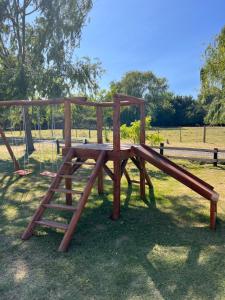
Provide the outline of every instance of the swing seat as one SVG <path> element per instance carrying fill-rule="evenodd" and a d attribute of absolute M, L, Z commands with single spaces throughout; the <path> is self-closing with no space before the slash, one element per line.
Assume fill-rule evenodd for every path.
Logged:
<path fill-rule="evenodd" d="M 39 174 L 42 176 L 54 178 L 56 177 L 57 173 L 52 172 L 48 171 L 44 171 Z"/>
<path fill-rule="evenodd" d="M 14 172 L 14 174 L 21 176 L 25 176 L 30 174 L 33 172 L 30 170 L 25 170 L 21 169 Z"/>

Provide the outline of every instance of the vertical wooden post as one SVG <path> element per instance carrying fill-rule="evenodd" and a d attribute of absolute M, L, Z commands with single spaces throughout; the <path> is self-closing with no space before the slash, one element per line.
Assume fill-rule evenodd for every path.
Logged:
<path fill-rule="evenodd" d="M 120 101 L 118 98 L 114 98 L 113 113 L 113 146 L 114 156 L 113 161 L 114 171 L 113 192 L 113 208 L 112 219 L 116 220 L 117 219 L 119 218 L 120 214 L 120 199 L 121 179 L 121 172 L 120 151 Z"/>
<path fill-rule="evenodd" d="M 65 148 L 70 148 L 71 146 L 71 131 L 72 127 L 71 110 L 71 102 L 67 100 L 64 103 L 64 126 L 65 144 Z M 72 188 L 72 180 L 68 178 L 66 179 L 65 180 L 65 188 L 69 190 L 73 189 Z M 68 205 L 72 205 L 72 194 L 70 193 L 68 194 L 66 194 L 66 204 Z"/>
<path fill-rule="evenodd" d="M 203 143 L 206 143 L 206 126 L 204 126 L 203 129 Z"/>
<path fill-rule="evenodd" d="M 182 128 L 180 126 L 180 144 L 182 141 Z"/>
<path fill-rule="evenodd" d="M 145 144 L 145 105 L 146 104 L 142 103 L 140 105 L 140 144 Z M 140 158 L 140 194 L 141 198 L 144 199 L 145 197 L 145 162 L 144 160 Z"/>
<path fill-rule="evenodd" d="M 61 154 L 60 153 L 60 144 L 58 139 L 57 138 L 56 143 L 57 155 Z"/>
<path fill-rule="evenodd" d="M 97 129 L 97 140 L 98 144 L 102 144 L 103 142 L 103 134 L 102 136 L 103 128 L 103 116 L 102 107 L 98 106 L 96 108 Z M 101 168 L 99 172 L 98 179 L 98 193 L 101 194 L 104 192 L 104 182 L 103 173 L 103 169 Z"/>
<path fill-rule="evenodd" d="M 214 160 L 213 165 L 216 166 L 217 166 L 218 162 L 218 150 L 219 152 L 218 148 L 214 148 L 213 157 Z"/>
<path fill-rule="evenodd" d="M 217 202 L 211 201 L 210 202 L 210 228 L 214 230 L 216 229 L 216 224 L 217 208 Z"/>
<path fill-rule="evenodd" d="M 160 143 L 160 154 L 163 155 L 164 155 L 164 143 Z"/>

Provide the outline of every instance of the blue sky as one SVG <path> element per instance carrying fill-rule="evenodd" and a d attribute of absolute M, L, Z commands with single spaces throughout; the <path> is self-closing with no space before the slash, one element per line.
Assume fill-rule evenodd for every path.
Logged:
<path fill-rule="evenodd" d="M 202 56 L 206 47 L 220 31 L 225 24 L 225 0 L 113 0 L 94 0 L 94 5 L 90 15 L 90 22 L 84 29 L 80 48 L 77 52 L 77 56 L 89 56 L 93 58 L 99 58 L 106 72 L 101 79 L 100 86 L 106 89 L 112 80 L 119 80 L 124 73 L 131 70 L 152 71 L 157 75 L 167 77 L 170 88 L 174 93 L 197 96 L 200 84 L 199 77 L 199 71 L 203 61 Z"/>

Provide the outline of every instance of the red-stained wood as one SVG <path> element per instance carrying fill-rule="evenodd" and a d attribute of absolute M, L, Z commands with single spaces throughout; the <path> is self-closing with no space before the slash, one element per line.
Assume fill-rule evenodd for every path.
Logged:
<path fill-rule="evenodd" d="M 99 172 L 103 166 L 105 162 L 106 157 L 106 153 L 107 152 L 103 151 L 99 154 L 99 157 L 88 181 L 85 188 L 84 189 L 83 194 L 80 199 L 76 208 L 76 212 L 74 213 L 72 218 L 66 231 L 58 250 L 62 252 L 66 251 L 67 250 L 77 225 L 89 196 L 92 188 L 99 174 Z"/>
<path fill-rule="evenodd" d="M 219 195 L 208 187 L 207 184 L 201 183 L 193 178 L 193 177 L 188 175 L 188 172 L 183 172 L 180 167 L 178 168 L 177 169 L 176 164 L 172 163 L 168 160 L 163 157 L 165 156 L 158 156 L 158 153 L 150 148 L 148 150 L 145 148 L 141 146 L 133 146 L 132 148 L 134 153 L 138 156 L 144 159 L 148 162 L 174 178 L 187 186 L 202 196 L 209 200 L 211 200 L 215 202 L 218 201 Z"/>
<path fill-rule="evenodd" d="M 24 232 L 21 239 L 25 240 L 29 239 L 32 236 L 34 228 L 35 228 L 36 224 L 35 222 L 40 220 L 45 211 L 46 207 L 42 206 L 45 204 L 49 204 L 55 194 L 54 189 L 58 188 L 62 180 L 61 174 L 67 174 L 68 170 L 68 165 L 64 163 L 68 161 L 70 161 L 74 156 L 74 152 L 72 148 L 67 154 L 62 165 L 58 171 L 57 176 L 55 177 L 50 185 L 48 190 L 46 194 L 42 199 L 40 205 L 33 216 L 29 224 Z"/>
<path fill-rule="evenodd" d="M 103 128 L 103 114 L 102 107 L 96 107 L 96 111 L 97 127 L 97 142 L 98 144 L 102 144 L 103 142 L 103 134 L 102 136 Z M 103 170 L 102 168 L 99 172 L 98 181 L 98 192 L 99 194 L 103 194 L 104 190 L 104 175 Z"/>
<path fill-rule="evenodd" d="M 217 202 L 211 201 L 210 202 L 210 227 L 213 231 L 214 230 L 216 229 L 216 225 L 217 211 Z"/>
<path fill-rule="evenodd" d="M 120 142 L 120 102 L 118 98 L 114 98 L 113 122 L 113 150 L 114 154 L 113 167 L 114 178 L 113 185 L 113 206 L 112 219 L 115 220 L 119 218 L 120 214 L 120 202 L 121 182 L 121 171 Z"/>
<path fill-rule="evenodd" d="M 140 159 L 140 196 L 143 200 L 144 199 L 146 194 L 145 189 L 145 180 L 146 176 L 145 171 L 145 160 L 141 158 Z M 145 144 L 145 106 L 143 101 L 140 105 L 140 144 Z"/>
<path fill-rule="evenodd" d="M 67 148 L 71 148 L 71 137 L 72 123 L 71 106 L 71 102 L 69 101 L 65 101 L 64 104 L 64 129 L 65 143 L 65 147 Z M 72 181 L 70 178 L 66 178 L 65 181 L 65 189 L 68 190 L 72 190 Z M 72 205 L 72 194 L 70 193 L 66 193 L 66 204 L 68 205 Z M 71 173 L 72 168 L 71 166 L 68 170 L 69 173 Z M 68 162 L 70 162 L 69 160 Z"/>
<path fill-rule="evenodd" d="M 14 170 L 17 171 L 20 169 L 19 163 L 16 158 L 10 145 L 7 138 L 6 137 L 3 130 L 0 127 L 0 134 L 5 145 L 12 160 L 14 165 Z"/>

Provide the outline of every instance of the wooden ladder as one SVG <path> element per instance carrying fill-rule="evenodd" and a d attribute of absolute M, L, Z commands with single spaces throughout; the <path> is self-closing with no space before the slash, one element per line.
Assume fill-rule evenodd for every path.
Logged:
<path fill-rule="evenodd" d="M 72 160 L 74 157 L 74 153 L 73 149 L 70 149 L 67 154 L 62 165 L 58 171 L 56 176 L 53 180 L 46 194 L 43 198 L 40 204 L 32 218 L 30 222 L 22 236 L 22 240 L 26 240 L 31 237 L 36 226 L 41 226 L 55 228 L 60 229 L 64 231 L 64 236 L 62 240 L 58 250 L 63 252 L 67 250 L 75 230 L 91 191 L 96 179 L 98 176 L 105 162 L 106 156 L 106 151 L 101 151 L 95 163 L 91 174 L 87 182 L 83 192 L 59 188 L 61 181 L 68 178 L 73 178 L 73 174 L 85 161 L 78 158 L 71 168 Z M 50 220 L 46 220 L 42 218 L 43 215 L 46 209 L 52 209 L 68 211 L 74 212 L 69 223 L 70 224 L 66 224 Z M 70 194 L 79 194 L 80 198 L 76 207 L 69 205 L 55 204 L 51 203 L 54 195 L 56 192 Z"/>

